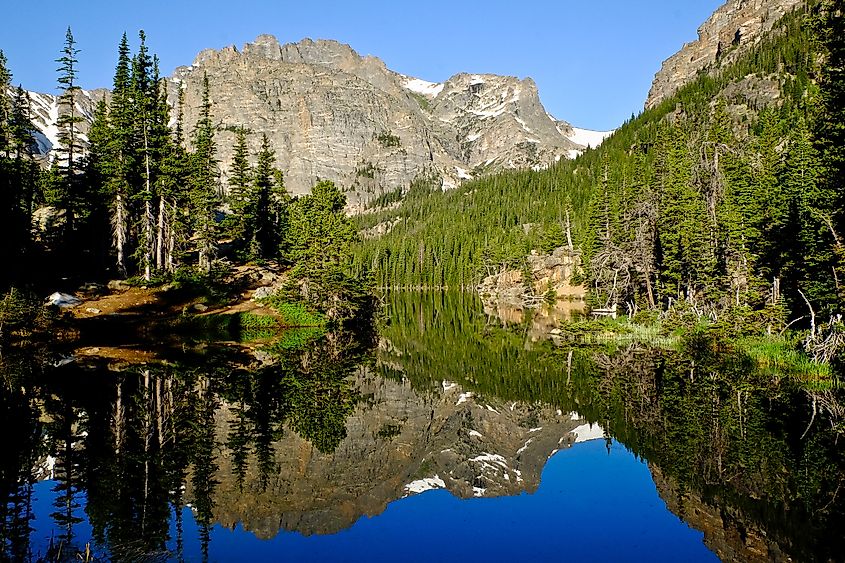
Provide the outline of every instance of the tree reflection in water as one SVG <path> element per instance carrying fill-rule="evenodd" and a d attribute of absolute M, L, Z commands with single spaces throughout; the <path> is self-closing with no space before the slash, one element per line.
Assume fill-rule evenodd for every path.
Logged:
<path fill-rule="evenodd" d="M 803 385 L 773 370 L 761 371 L 742 353 L 725 353 L 724 343 L 692 340 L 679 350 L 658 350 L 636 345 L 621 347 L 557 347 L 548 342 L 534 343 L 519 326 L 506 328 L 482 314 L 476 301 L 466 295 L 427 294 L 391 296 L 390 321 L 381 332 L 377 352 L 373 333 L 337 332 L 314 338 L 291 336 L 253 350 L 209 345 L 140 365 L 111 360 L 90 360 L 55 368 L 42 353 L 8 351 L 0 357 L 3 387 L 0 397 L 0 420 L 4 425 L 0 477 L 3 555 L 11 560 L 72 560 L 85 551 L 88 535 L 76 533 L 81 520 L 88 519 L 95 554 L 116 559 L 181 558 L 186 544 L 183 510 L 188 506 L 197 525 L 201 553 L 208 559 L 211 528 L 221 519 L 222 503 L 238 503 L 276 490 L 279 479 L 297 480 L 289 464 L 279 458 L 278 444 L 292 433 L 323 454 L 334 452 L 347 438 L 348 421 L 356 410 L 372 408 L 352 377 L 364 373 L 409 384 L 419 396 L 443 392 L 444 382 L 454 382 L 480 397 L 530 404 L 539 403 L 566 413 L 576 411 L 649 463 L 656 486 L 670 509 L 705 534 L 705 543 L 724 559 L 751 560 L 752 550 L 774 559 L 778 553 L 800 560 L 834 560 L 845 552 L 845 539 L 840 532 L 845 521 L 845 450 L 841 442 L 845 428 L 842 391 L 832 385 Z M 53 544 L 33 535 L 33 487 L 43 479 L 53 479 Z M 398 430 L 388 425 L 372 431 L 385 441 Z"/>

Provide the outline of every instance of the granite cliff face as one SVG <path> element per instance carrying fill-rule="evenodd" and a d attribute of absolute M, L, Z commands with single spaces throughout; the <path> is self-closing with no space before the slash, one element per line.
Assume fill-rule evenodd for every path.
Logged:
<path fill-rule="evenodd" d="M 347 436 L 333 453 L 321 453 L 306 440 L 289 431 L 273 446 L 276 467 L 265 486 L 261 485 L 256 464 L 249 465 L 241 490 L 234 475 L 231 456 L 226 450 L 218 459 L 214 497 L 215 519 L 228 528 L 240 524 L 260 538 L 272 538 L 281 530 L 294 530 L 306 535 L 335 533 L 354 524 L 361 516 L 377 516 L 394 500 L 433 489 L 446 489 L 459 498 L 511 495 L 537 490 L 544 465 L 552 454 L 577 442 L 601 438 L 604 432 L 576 415 L 538 406 L 478 397 L 445 380 L 437 390 L 423 392 L 413 389 L 409 382 L 386 380 L 362 368 L 355 377 L 355 384 L 365 398 L 346 423 Z M 234 415 L 225 404 L 216 415 L 217 442 L 225 443 Z"/>
<path fill-rule="evenodd" d="M 406 188 L 417 176 L 437 176 L 446 189 L 483 172 L 520 167 L 544 167 L 559 159 L 577 156 L 588 144 L 597 145 L 605 134 L 575 129 L 549 115 L 542 106 L 534 81 L 499 76 L 459 74 L 443 84 L 434 84 L 390 71 L 379 58 L 359 55 L 347 45 L 324 40 L 282 45 L 272 36 L 264 35 L 239 50 L 234 47 L 201 52 L 192 66 L 177 68 L 170 82 L 171 101 L 182 87 L 186 97 L 186 123 L 195 122 L 200 102 L 203 75 L 209 75 L 214 118 L 219 130 L 218 147 L 224 173 L 230 163 L 235 129 L 242 126 L 250 130 L 249 144 L 256 151 L 262 132 L 267 134 L 276 150 L 279 167 L 285 170 L 287 188 L 294 193 L 306 193 L 318 179 L 332 179 L 348 190 L 351 208 L 360 207 L 383 192 Z"/>
<path fill-rule="evenodd" d="M 796 8 L 805 4 L 805 0 L 728 0 L 698 30 L 698 39 L 685 45 L 679 52 L 664 62 L 661 69 L 656 75 L 645 105 L 646 109 L 654 107 L 673 94 L 680 88 L 693 80 L 703 70 L 720 66 L 734 61 L 757 43 L 764 34 L 771 30 L 780 18 Z"/>

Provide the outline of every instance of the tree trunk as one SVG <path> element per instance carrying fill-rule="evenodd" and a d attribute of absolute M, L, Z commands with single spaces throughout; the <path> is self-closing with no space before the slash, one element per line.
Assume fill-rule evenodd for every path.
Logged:
<path fill-rule="evenodd" d="M 124 278 L 127 274 L 125 259 L 125 253 L 127 212 L 122 192 L 118 192 L 116 196 L 114 213 L 113 218 L 113 228 L 114 244 L 117 254 L 117 266 Z"/>
<path fill-rule="evenodd" d="M 153 229 L 152 225 L 154 220 L 150 200 L 146 198 L 144 213 L 144 251 L 143 255 L 144 267 L 144 281 L 151 281 L 152 252 L 153 238 Z"/>
<path fill-rule="evenodd" d="M 165 222 L 166 208 L 164 196 L 160 194 L 159 199 L 158 222 L 157 228 L 156 247 L 156 269 L 161 271 L 164 267 L 164 262 L 165 226 Z"/>
<path fill-rule="evenodd" d="M 145 204 L 144 227 L 144 234 L 145 238 L 144 245 L 144 281 L 150 281 L 151 277 L 151 266 L 154 242 L 153 235 L 153 216 L 151 208 L 151 201 L 152 195 L 150 173 L 150 161 L 147 126 L 145 125 L 143 129 L 145 158 Z"/>

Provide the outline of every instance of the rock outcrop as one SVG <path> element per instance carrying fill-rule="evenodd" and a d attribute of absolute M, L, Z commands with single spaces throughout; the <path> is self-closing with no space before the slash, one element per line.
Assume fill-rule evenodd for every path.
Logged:
<path fill-rule="evenodd" d="M 581 265 L 581 258 L 579 253 L 566 247 L 560 247 L 547 254 L 543 254 L 533 251 L 526 257 L 526 270 L 509 269 L 487 276 L 476 288 L 486 308 L 503 306 L 530 307 L 539 305 L 544 297 L 551 292 L 556 299 L 584 299 L 586 292 L 584 287 L 572 281 Z M 525 275 L 530 272 L 531 280 L 525 280 Z"/>
<path fill-rule="evenodd" d="M 806 0 L 728 0 L 698 29 L 698 39 L 685 45 L 680 51 L 664 62 L 661 69 L 656 75 L 645 105 L 646 109 L 654 107 L 675 93 L 678 89 L 694 80 L 699 73 L 706 69 L 714 69 L 734 61 L 756 44 L 785 14 L 806 3 Z"/>

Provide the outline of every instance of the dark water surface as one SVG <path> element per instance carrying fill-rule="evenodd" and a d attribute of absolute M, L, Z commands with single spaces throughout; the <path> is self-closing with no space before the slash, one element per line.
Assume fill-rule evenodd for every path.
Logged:
<path fill-rule="evenodd" d="M 505 328 L 468 295 L 392 295 L 388 300 L 389 322 L 378 332 L 291 333 L 247 347 L 186 341 L 177 346 L 104 346 L 74 350 L 4 351 L 0 361 L 3 383 L 0 421 L 3 425 L 0 493 L 5 499 L 0 530 L 4 561 L 79 561 L 90 547 L 91 560 L 176 561 L 529 561 L 840 561 L 845 557 L 845 423 L 842 392 L 822 383 L 802 384 L 774 370 L 759 371 L 742 354 L 718 352 L 707 346 L 687 346 L 684 353 L 637 346 L 575 347 L 538 338 L 529 323 Z"/>

